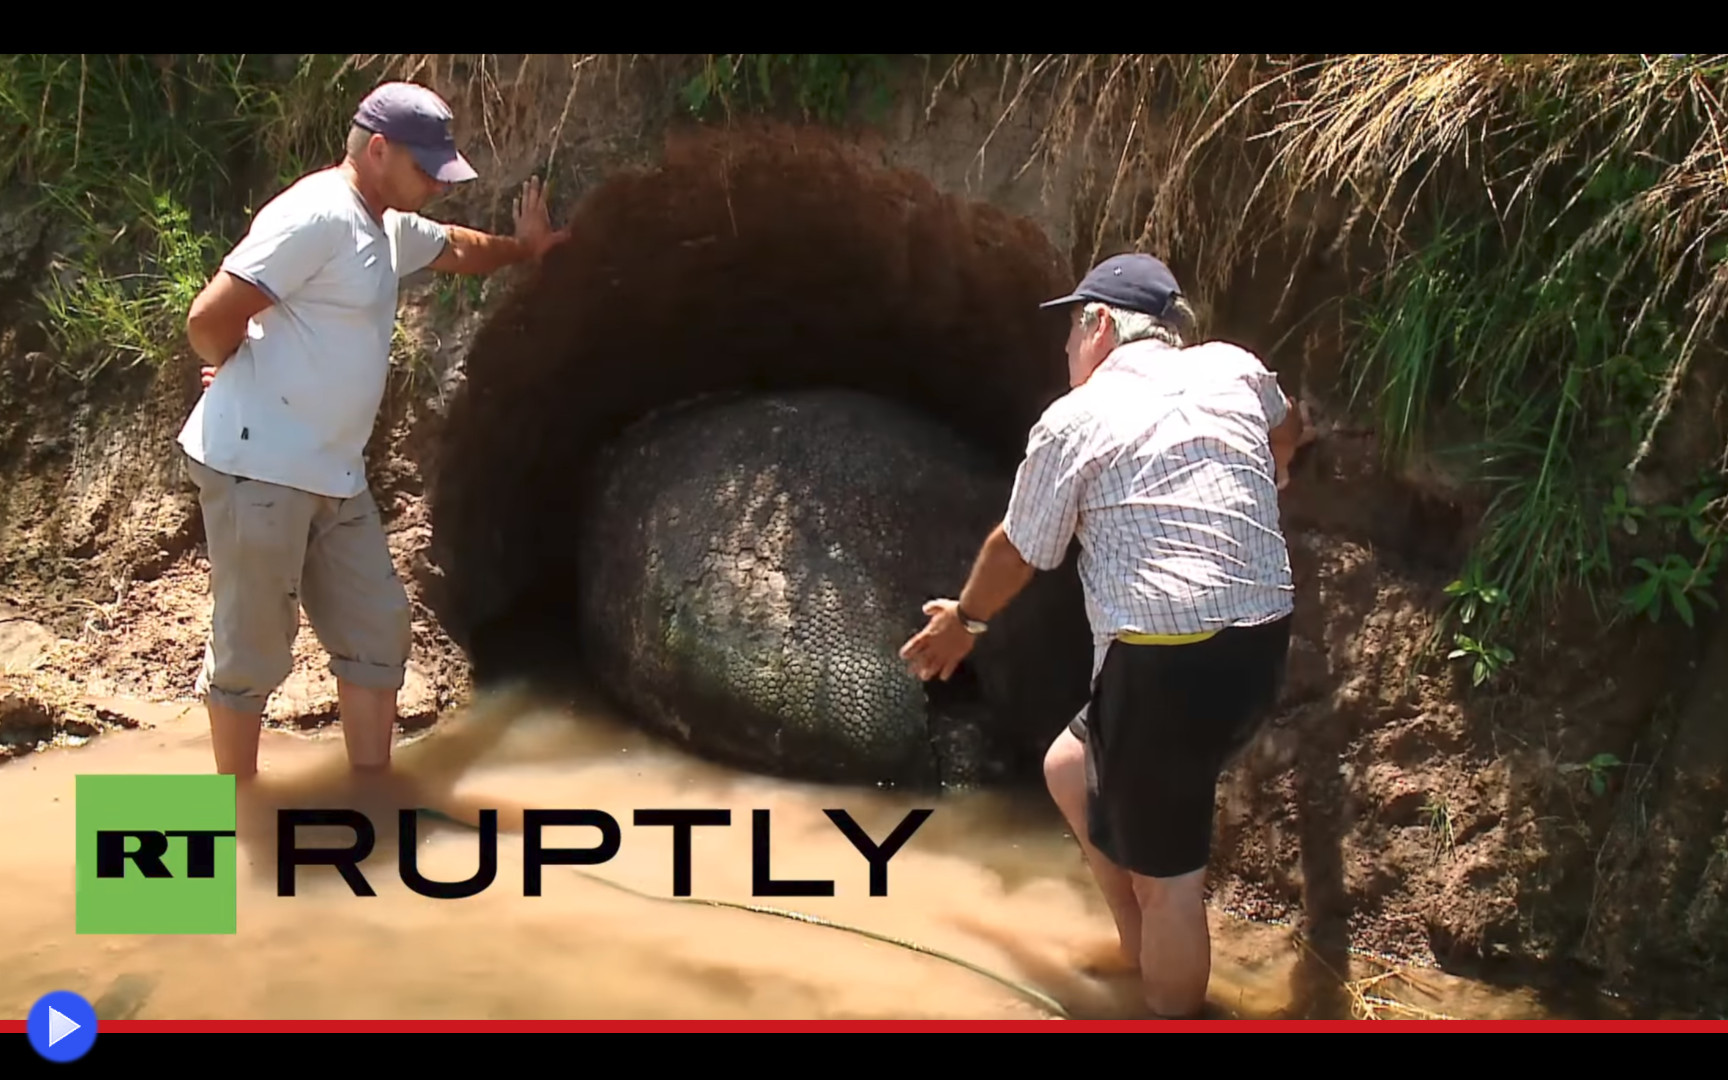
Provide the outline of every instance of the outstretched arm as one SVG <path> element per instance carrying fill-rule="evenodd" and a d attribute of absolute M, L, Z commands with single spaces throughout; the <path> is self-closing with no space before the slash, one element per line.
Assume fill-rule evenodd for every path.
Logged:
<path fill-rule="evenodd" d="M 457 225 L 444 224 L 448 242 L 444 250 L 429 266 L 433 271 L 472 275 L 488 275 L 512 264 L 539 259 L 549 248 L 569 237 L 569 228 L 554 231 L 551 227 L 540 180 L 532 177 L 524 186 L 522 193 L 512 207 L 517 230 L 513 236 L 495 235 Z"/>
<path fill-rule="evenodd" d="M 1003 526 L 998 524 L 984 542 L 959 600 L 935 599 L 925 604 L 922 611 L 931 618 L 927 626 L 904 645 L 899 654 L 922 681 L 935 677 L 947 681 L 971 649 L 974 639 L 961 620 L 968 619 L 989 622 L 1023 589 L 1035 574 L 1035 568 L 1025 561 L 1009 539 Z"/>
<path fill-rule="evenodd" d="M 999 524 L 992 531 L 983 544 L 967 582 L 956 604 L 963 617 L 987 622 L 995 617 L 1029 583 L 1036 571 L 1021 555 L 1009 539 L 1003 525 Z"/>
<path fill-rule="evenodd" d="M 1014 599 L 1040 568 L 1051 569 L 1060 565 L 1076 527 L 1080 490 L 1093 466 L 1078 460 L 1070 420 L 1043 418 L 1035 425 L 1029 437 L 1027 454 L 1018 471 L 1005 517 L 986 538 L 958 600 L 942 599 L 929 601 L 922 610 L 931 618 L 925 628 L 905 643 L 899 654 L 916 676 L 926 681 L 935 676 L 947 681 L 973 648 L 974 640 L 964 620 L 990 621 Z"/>

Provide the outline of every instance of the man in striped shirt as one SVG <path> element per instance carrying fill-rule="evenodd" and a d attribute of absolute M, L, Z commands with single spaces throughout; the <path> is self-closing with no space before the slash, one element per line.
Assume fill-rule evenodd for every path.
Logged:
<path fill-rule="evenodd" d="M 1049 790 L 1071 826 L 1116 919 L 1124 965 L 1139 971 L 1152 1013 L 1178 1019 L 1203 1011 L 1211 953 L 1203 896 L 1218 780 L 1228 761 L 1248 743 L 1276 701 L 1284 675 L 1294 591 L 1288 551 L 1279 523 L 1278 493 L 1305 428 L 1300 414 L 1256 356 L 1226 342 L 1187 344 L 1194 318 L 1167 266 L 1147 254 L 1112 256 L 1090 272 L 1073 293 L 1042 305 L 1071 311 L 1067 350 L 1071 391 L 1050 406 L 1032 429 L 1003 523 L 988 537 L 960 597 L 926 604 L 930 622 L 900 651 L 918 677 L 949 679 L 993 617 L 1040 571 L 1058 567 L 1076 536 L 1095 654 L 1091 701 L 1052 745 L 1044 763 Z"/>

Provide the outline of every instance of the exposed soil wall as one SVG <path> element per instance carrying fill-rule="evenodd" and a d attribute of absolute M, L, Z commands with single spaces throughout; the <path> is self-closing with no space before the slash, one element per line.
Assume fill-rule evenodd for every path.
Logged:
<path fill-rule="evenodd" d="M 1036 176 L 1012 180 L 1029 140 L 1021 129 L 998 134 L 984 180 L 968 193 L 967 168 L 993 117 L 960 101 L 926 127 L 912 100 L 881 134 L 851 142 L 792 129 L 659 137 L 664 118 L 646 107 L 576 110 L 574 153 L 557 165 L 554 213 L 575 235 L 538 273 L 499 281 L 485 310 L 449 310 L 418 289 L 409 310 L 420 344 L 393 387 L 370 456 L 374 488 L 416 604 L 416 660 L 403 723 L 423 726 L 490 671 L 515 667 L 526 641 L 560 665 L 569 643 L 549 635 L 572 586 L 569 543 L 584 494 L 575 481 L 583 455 L 646 408 L 705 388 L 844 382 L 936 411 L 1012 462 L 1033 416 L 1064 387 L 1060 326 L 1035 306 L 1069 285 L 1093 252 L 1071 226 L 1060 174 L 1044 203 Z M 1473 691 L 1459 670 L 1416 666 L 1479 509 L 1381 471 L 1373 438 L 1343 425 L 1332 384 L 1342 347 L 1317 324 L 1287 333 L 1345 279 L 1317 255 L 1301 263 L 1243 268 L 1237 289 L 1208 298 L 1213 332 L 1248 345 L 1317 406 L 1324 434 L 1300 459 L 1284 506 L 1299 590 L 1295 651 L 1282 714 L 1222 795 L 1215 899 L 1240 914 L 1304 923 L 1321 959 L 1349 943 L 1419 961 L 1598 962 L 1631 979 L 1705 978 L 1728 937 L 1721 908 L 1724 745 L 1720 678 L 1693 691 L 1699 670 L 1728 671 L 1722 633 L 1709 660 L 1685 632 L 1631 627 L 1604 634 L 1584 615 L 1552 626 L 1553 650 L 1494 693 Z M 200 526 L 172 439 L 198 390 L 196 361 L 162 372 L 119 372 L 84 392 L 53 371 L 25 301 L 0 273 L 0 601 L 0 626 L 41 625 L 48 634 L 14 632 L 0 743 L 26 753 L 46 730 L 98 731 L 106 696 L 189 697 L 208 616 Z M 328 720 L 335 700 L 314 638 L 303 633 L 292 687 L 271 708 L 285 724 Z M 478 148 L 474 160 L 499 185 L 477 189 L 447 214 L 486 228 L 508 228 L 497 207 L 526 167 Z M 1596 796 L 1576 766 L 1605 751 L 1627 762 Z M 25 243 L 13 276 L 39 273 L 40 250 Z"/>

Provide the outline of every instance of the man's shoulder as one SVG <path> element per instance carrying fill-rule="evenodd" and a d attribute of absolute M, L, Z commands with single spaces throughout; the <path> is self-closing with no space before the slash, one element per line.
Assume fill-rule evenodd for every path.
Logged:
<path fill-rule="evenodd" d="M 1042 412 L 1037 422 L 1037 428 L 1048 434 L 1060 437 L 1079 431 L 1096 421 L 1097 412 L 1089 392 L 1091 384 L 1087 383 L 1071 389 L 1050 403 Z"/>
<path fill-rule="evenodd" d="M 386 209 L 382 224 L 388 235 L 398 240 L 410 235 L 417 235 L 437 240 L 445 239 L 446 232 L 446 224 L 416 212 Z"/>
<path fill-rule="evenodd" d="M 1269 370 L 1259 356 L 1251 350 L 1235 343 L 1222 340 L 1209 340 L 1185 346 L 1179 353 L 1186 359 L 1211 370 L 1225 369 L 1244 374 L 1269 374 Z"/>
<path fill-rule="evenodd" d="M 438 227 L 443 227 L 443 223 L 416 212 L 391 208 L 387 208 L 384 212 L 382 222 L 387 227 L 399 228 L 410 225 Z"/>
<path fill-rule="evenodd" d="M 351 221 L 359 212 L 344 180 L 331 168 L 304 175 L 262 205 L 254 216 L 254 224 L 272 225 L 279 228 L 303 224 L 345 222 Z"/>

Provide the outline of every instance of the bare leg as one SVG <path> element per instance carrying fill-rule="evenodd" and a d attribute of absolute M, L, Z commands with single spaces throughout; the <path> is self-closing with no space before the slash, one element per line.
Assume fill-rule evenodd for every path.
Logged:
<path fill-rule="evenodd" d="M 1204 900 L 1205 869 L 1173 878 L 1150 878 L 1136 874 L 1131 876 L 1140 914 L 1140 966 L 1147 1004 L 1154 1015 L 1174 1020 L 1196 1017 L 1204 1007 L 1210 972 L 1210 940 Z"/>
<path fill-rule="evenodd" d="M 338 678 L 338 692 L 341 723 L 350 764 L 356 771 L 379 772 L 388 770 L 391 762 L 397 707 L 397 691 L 364 688 Z"/>
<path fill-rule="evenodd" d="M 219 705 L 206 698 L 206 708 L 209 719 L 217 773 L 246 779 L 257 774 L 262 715 Z"/>
<path fill-rule="evenodd" d="M 1084 745 L 1065 727 L 1047 753 L 1044 764 L 1047 786 L 1075 836 L 1116 922 L 1122 952 L 1116 960 L 1123 970 L 1134 970 L 1141 961 L 1141 906 L 1130 874 L 1116 865 L 1090 842 L 1086 821 L 1086 802 Z"/>

